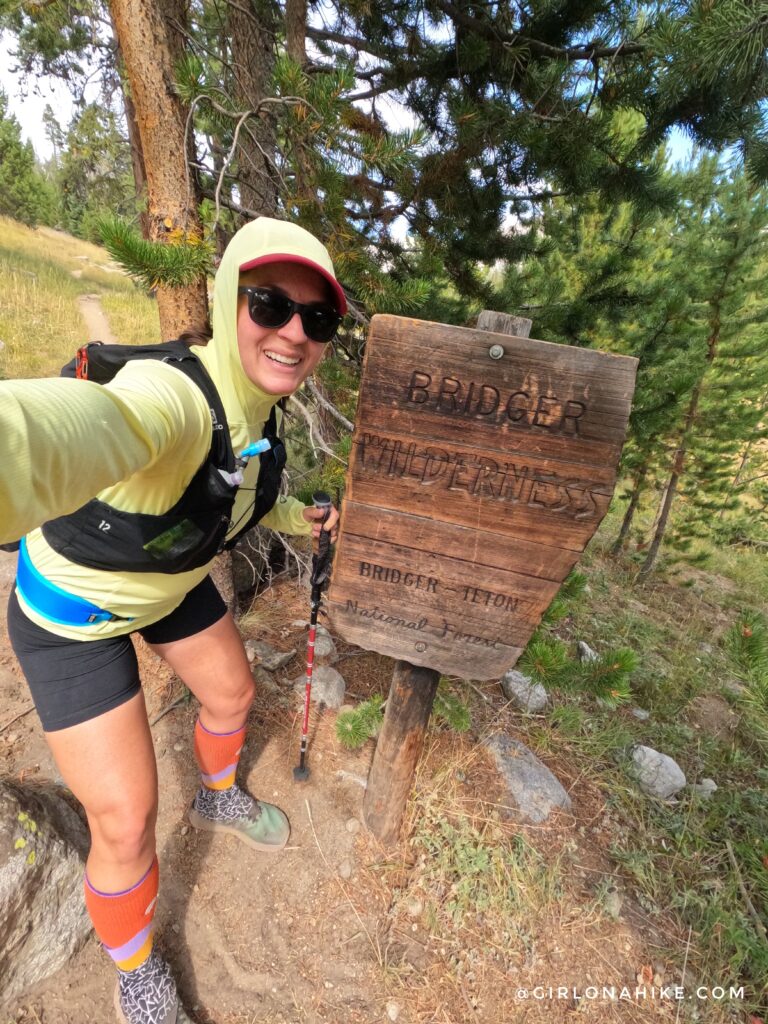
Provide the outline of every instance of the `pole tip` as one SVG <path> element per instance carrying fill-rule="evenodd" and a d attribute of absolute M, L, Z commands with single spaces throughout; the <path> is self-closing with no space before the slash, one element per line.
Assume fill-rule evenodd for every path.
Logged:
<path fill-rule="evenodd" d="M 309 768 L 305 766 L 298 766 L 293 769 L 293 773 L 294 781 L 304 781 L 308 779 L 309 775 Z"/>

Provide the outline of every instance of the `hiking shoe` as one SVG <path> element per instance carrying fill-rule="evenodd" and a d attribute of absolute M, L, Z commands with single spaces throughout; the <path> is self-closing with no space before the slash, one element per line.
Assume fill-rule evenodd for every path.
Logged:
<path fill-rule="evenodd" d="M 118 969 L 118 985 L 115 992 L 115 1006 L 120 1024 L 194 1024 L 180 1004 L 175 984 L 168 966 L 154 949 L 145 962 L 133 971 L 125 972 Z"/>
<path fill-rule="evenodd" d="M 227 789 L 219 791 L 201 787 L 194 800 L 188 816 L 192 825 L 197 828 L 214 832 L 229 832 L 256 849 L 265 852 L 278 852 L 286 845 L 290 832 L 289 822 L 285 814 L 276 806 L 253 798 L 235 784 Z"/>

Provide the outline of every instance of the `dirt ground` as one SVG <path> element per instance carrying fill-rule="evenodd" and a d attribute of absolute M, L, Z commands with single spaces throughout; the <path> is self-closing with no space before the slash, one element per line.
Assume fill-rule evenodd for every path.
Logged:
<path fill-rule="evenodd" d="M 291 820 L 292 832 L 288 847 L 279 855 L 253 853 L 232 837 L 214 837 L 187 827 L 185 814 L 199 780 L 191 745 L 196 706 L 181 703 L 152 727 L 160 779 L 158 850 L 161 872 L 161 894 L 157 917 L 159 942 L 175 968 L 186 1003 L 200 1022 L 359 1022 L 386 1019 L 376 996 L 381 987 L 372 977 L 377 961 L 378 909 L 356 887 L 355 876 L 367 838 L 360 827 L 363 790 L 357 779 L 366 777 L 370 751 L 361 756 L 341 753 L 332 737 L 333 714 L 314 714 L 311 724 L 310 780 L 300 785 L 292 780 L 299 742 L 298 702 L 289 689 L 284 696 L 266 680 L 254 709 L 240 777 L 252 792 L 282 806 Z M 32 781 L 59 780 L 34 710 L 26 686 L 8 644 L 4 609 L 14 576 L 15 556 L 0 554 L 0 775 Z M 112 1020 L 113 972 L 93 937 L 73 962 L 0 1017 L 65 1024 Z M 166 666 L 146 648 L 139 653 L 150 722 L 181 692 Z M 302 674 L 298 644 L 306 638 L 300 626 L 282 638 L 285 650 L 297 646 L 297 655 L 284 674 L 288 680 Z"/>
<path fill-rule="evenodd" d="M 631 1001 L 574 999 L 568 992 L 591 986 L 679 985 L 679 967 L 664 952 L 677 946 L 682 961 L 685 939 L 649 917 L 624 894 L 620 916 L 605 913 L 612 870 L 608 853 L 614 826 L 604 814 L 605 796 L 571 763 L 550 764 L 575 801 L 573 811 L 535 827 L 515 823 L 490 760 L 473 735 L 430 731 L 399 846 L 384 851 L 362 824 L 363 787 L 373 750 L 372 741 L 359 753 L 346 752 L 334 737 L 335 712 L 314 709 L 310 727 L 310 779 L 303 785 L 292 780 L 299 747 L 301 700 L 289 684 L 303 673 L 307 591 L 288 578 L 260 597 L 240 626 L 247 637 L 266 639 L 277 649 L 297 651 L 288 666 L 273 675 L 256 666 L 258 690 L 239 779 L 254 793 L 285 808 L 293 828 L 288 847 L 279 855 L 255 854 L 233 838 L 199 833 L 187 826 L 185 814 L 199 780 L 192 749 L 195 701 L 175 704 L 183 690 L 164 664 L 139 642 L 139 658 L 158 763 L 160 786 L 158 943 L 172 964 L 187 1008 L 198 1024 L 476 1024 L 565 1022 L 587 1012 L 593 1021 L 741 1020 L 740 1015 L 689 1013 L 694 1007 L 656 998 Z M 555 865 L 558 877 L 546 906 L 534 915 L 512 910 L 494 931 L 479 911 L 454 931 L 441 915 L 460 879 L 450 889 L 435 872 L 445 808 L 449 806 L 514 847 L 516 841 L 540 858 L 530 879 L 518 877 L 511 884 L 546 892 L 548 873 Z M 12 1006 L 0 1008 L 0 1024 L 102 1024 L 113 1020 L 114 971 L 93 935 L 71 963 Z M 13 583 L 15 556 L 0 554 L 0 776 L 38 781 L 58 778 L 5 633 L 4 606 Z M 350 700 L 386 690 L 393 662 L 339 642 L 340 662 Z M 475 688 L 488 712 L 484 728 L 515 728 L 507 708 L 497 700 L 498 683 Z M 437 842 L 431 859 L 417 841 L 433 829 Z M 561 986 L 565 994 L 532 995 L 535 986 Z"/>

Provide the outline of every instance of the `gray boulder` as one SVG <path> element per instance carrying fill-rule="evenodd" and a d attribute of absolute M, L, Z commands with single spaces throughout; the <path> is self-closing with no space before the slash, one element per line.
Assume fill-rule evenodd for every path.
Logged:
<path fill-rule="evenodd" d="M 519 710 L 531 713 L 535 713 L 544 709 L 548 702 L 548 694 L 542 685 L 534 682 L 522 673 L 513 669 L 508 671 L 500 680 L 500 684 L 505 697 Z"/>
<path fill-rule="evenodd" d="M 249 663 L 255 663 L 269 672 L 273 672 L 287 665 L 297 653 L 295 648 L 287 652 L 279 651 L 264 641 L 249 640 L 244 643 Z"/>
<path fill-rule="evenodd" d="M 649 795 L 664 799 L 670 799 L 686 785 L 686 778 L 680 766 L 669 756 L 643 745 L 638 745 L 633 748 L 631 755 L 632 764 L 631 771 L 642 790 Z"/>
<path fill-rule="evenodd" d="M 548 768 L 524 745 L 503 733 L 497 733 L 486 739 L 485 744 L 492 752 L 498 769 L 522 817 L 534 823 L 544 822 L 555 809 L 571 809 L 572 803 L 564 788 Z"/>
<path fill-rule="evenodd" d="M 315 658 L 326 664 L 334 664 L 338 659 L 338 653 L 334 641 L 329 635 L 317 633 L 315 643 Z"/>
<path fill-rule="evenodd" d="M 323 703 L 330 708 L 340 708 L 344 702 L 346 684 L 339 672 L 329 666 L 321 665 L 315 665 L 313 670 L 311 700 L 317 703 Z M 303 676 L 293 680 L 293 685 L 297 691 L 304 692 L 307 677 Z"/>
<path fill-rule="evenodd" d="M 65 966 L 86 941 L 91 932 L 91 923 L 85 908 L 83 892 L 83 867 L 88 844 L 87 830 L 77 815 L 55 791 L 26 788 L 6 780 L 0 783 L 0 1003 L 16 1000 L 28 989 Z"/>

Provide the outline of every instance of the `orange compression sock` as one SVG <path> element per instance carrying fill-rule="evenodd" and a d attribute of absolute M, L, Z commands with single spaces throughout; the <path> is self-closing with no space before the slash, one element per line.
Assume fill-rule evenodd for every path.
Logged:
<path fill-rule="evenodd" d="M 234 783 L 241 750 L 244 743 L 246 730 L 245 725 L 238 729 L 227 733 L 214 733 L 204 727 L 198 717 L 194 734 L 194 747 L 196 759 L 201 771 L 203 785 L 208 789 L 223 790 L 230 788 Z"/>
<path fill-rule="evenodd" d="M 157 856 L 143 877 L 132 888 L 116 893 L 105 893 L 95 889 L 85 874 L 85 902 L 95 930 L 105 949 L 120 970 L 131 971 L 138 967 L 149 957 L 153 947 L 154 915 L 157 899 L 159 876 Z"/>

